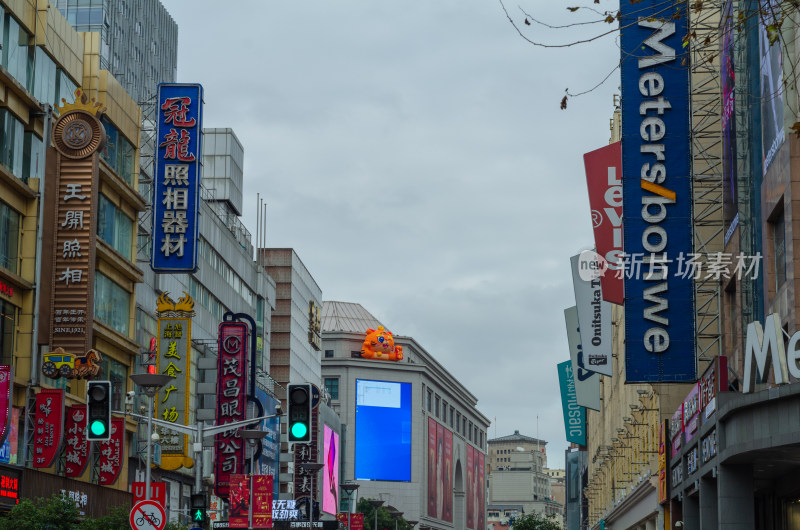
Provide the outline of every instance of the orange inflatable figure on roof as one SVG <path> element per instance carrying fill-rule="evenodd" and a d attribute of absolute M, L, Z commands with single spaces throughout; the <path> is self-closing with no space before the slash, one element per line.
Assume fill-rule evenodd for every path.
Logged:
<path fill-rule="evenodd" d="M 402 346 L 395 345 L 392 333 L 387 330 L 382 326 L 379 326 L 377 330 L 372 329 L 368 329 L 366 337 L 361 350 L 361 357 L 367 359 L 376 359 L 392 361 L 398 361 L 403 359 Z"/>

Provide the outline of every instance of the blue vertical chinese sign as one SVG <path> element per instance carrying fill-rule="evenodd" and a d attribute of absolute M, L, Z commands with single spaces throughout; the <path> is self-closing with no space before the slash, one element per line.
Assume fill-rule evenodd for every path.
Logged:
<path fill-rule="evenodd" d="M 620 2 L 621 39 L 623 194 L 624 248 L 627 261 L 625 283 L 626 382 L 687 382 L 696 380 L 693 274 L 685 274 L 686 262 L 693 250 L 692 229 L 692 213 L 689 48 L 682 45 L 688 31 L 688 3 L 645 0 L 638 2 Z"/>
<path fill-rule="evenodd" d="M 202 119 L 202 86 L 198 84 L 158 84 L 158 120 L 153 205 L 152 248 L 151 264 L 153 271 L 163 273 L 192 272 L 197 269 L 197 245 L 198 229 L 197 216 L 200 179 Z"/>

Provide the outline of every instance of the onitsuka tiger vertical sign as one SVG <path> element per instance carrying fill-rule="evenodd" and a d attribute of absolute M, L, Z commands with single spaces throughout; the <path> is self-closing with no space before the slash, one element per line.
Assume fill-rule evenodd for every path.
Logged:
<path fill-rule="evenodd" d="M 692 206 L 690 164 L 689 56 L 682 43 L 688 32 L 687 2 L 664 3 L 657 0 L 643 0 L 635 3 L 625 1 L 620 4 L 622 101 L 623 217 L 624 221 L 625 283 L 626 382 L 676 382 L 696 380 L 693 280 L 691 274 L 680 274 L 692 250 Z"/>

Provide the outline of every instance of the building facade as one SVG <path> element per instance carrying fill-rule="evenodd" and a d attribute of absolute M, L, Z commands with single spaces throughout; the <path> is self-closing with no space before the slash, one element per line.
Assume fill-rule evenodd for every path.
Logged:
<path fill-rule="evenodd" d="M 524 514 L 535 512 L 545 515 L 560 515 L 564 507 L 553 500 L 549 476 L 544 472 L 547 464 L 545 449 L 547 442 L 520 434 L 517 429 L 513 434 L 488 440 L 488 460 L 489 502 L 491 506 L 504 505 L 522 505 Z"/>
<path fill-rule="evenodd" d="M 402 359 L 388 360 L 361 353 L 368 332 L 380 345 L 390 340 L 382 324 L 359 304 L 340 302 L 324 302 L 322 312 L 322 377 L 332 408 L 342 418 L 343 460 L 341 480 L 359 482 L 358 497 L 389 501 L 409 521 L 418 521 L 420 526 L 431 528 L 481 529 L 486 527 L 486 434 L 490 422 L 477 408 L 477 399 L 427 351 L 411 337 L 392 335 L 393 344 L 402 347 Z"/>

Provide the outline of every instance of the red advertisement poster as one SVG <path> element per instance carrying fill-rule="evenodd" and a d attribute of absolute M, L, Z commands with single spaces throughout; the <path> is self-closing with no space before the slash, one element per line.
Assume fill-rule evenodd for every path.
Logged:
<path fill-rule="evenodd" d="M 601 278 L 602 296 L 604 300 L 620 305 L 624 303 L 624 293 L 623 274 L 616 274 L 621 262 L 623 249 L 621 143 L 617 142 L 583 155 L 584 160 L 595 241 L 596 251 L 608 264 L 609 268 Z"/>
<path fill-rule="evenodd" d="M 217 402 L 217 424 L 221 425 L 245 419 L 245 410 L 248 327 L 244 322 L 224 322 L 219 325 L 219 342 Z M 242 439 L 238 435 L 236 430 L 216 434 L 215 443 L 215 492 L 217 496 L 227 497 L 229 493 L 231 475 L 241 473 L 244 469 L 245 447 Z"/>
<path fill-rule="evenodd" d="M 427 475 L 428 479 L 428 515 L 432 517 L 438 517 L 436 508 L 437 506 L 437 476 L 436 472 L 437 448 L 437 422 L 429 416 L 428 421 L 428 471 Z"/>
<path fill-rule="evenodd" d="M 273 477 L 270 475 L 254 475 L 252 487 L 253 489 L 253 528 L 272 528 L 272 510 L 273 488 Z"/>
<path fill-rule="evenodd" d="M 43 389 L 36 395 L 35 406 L 34 460 L 33 466 L 37 468 L 45 468 L 51 466 L 59 451 L 62 439 L 64 422 L 64 389 Z"/>
<path fill-rule="evenodd" d="M 352 530 L 364 530 L 364 513 L 351 513 Z"/>
<path fill-rule="evenodd" d="M 442 424 L 437 424 L 436 447 L 436 489 L 437 493 L 436 506 L 436 517 L 439 519 L 444 519 L 444 501 L 446 492 L 444 488 L 444 479 L 445 475 L 444 462 L 445 453 L 444 448 L 444 433 L 445 429 Z"/>
<path fill-rule="evenodd" d="M 467 445 L 466 450 L 467 486 L 466 495 L 466 509 L 467 513 L 466 522 L 466 527 L 469 529 L 475 530 L 474 508 L 475 492 L 477 479 L 474 458 L 474 450 L 471 445 Z"/>
<path fill-rule="evenodd" d="M 478 483 L 477 492 L 478 498 L 476 499 L 477 513 L 477 528 L 482 529 L 486 527 L 485 520 L 485 455 L 476 451 L 475 456 L 475 460 L 478 461 Z"/>
<path fill-rule="evenodd" d="M 0 446 L 4 443 L 9 433 L 10 422 L 12 406 L 11 394 L 12 384 L 12 374 L 11 367 L 7 365 L 0 365 Z"/>
<path fill-rule="evenodd" d="M 443 489 L 443 513 L 442 520 L 449 522 L 453 522 L 453 471 L 452 460 L 453 432 L 444 428 L 444 466 Z"/>
<path fill-rule="evenodd" d="M 229 499 L 230 503 L 229 528 L 249 528 L 249 523 L 250 491 L 249 482 L 250 476 L 242 474 L 230 474 Z"/>
<path fill-rule="evenodd" d="M 91 447 L 86 435 L 86 405 L 72 405 L 67 408 L 65 422 L 66 438 L 65 467 L 65 476 L 69 478 L 75 478 L 80 476 L 84 471 L 89 461 L 90 447 Z"/>
<path fill-rule="evenodd" d="M 98 483 L 105 486 L 114 484 L 119 477 L 125 455 L 124 450 L 125 428 L 125 422 L 123 418 L 113 417 L 111 423 L 111 435 L 110 440 L 100 443 L 100 456 L 97 463 L 99 470 L 99 476 Z"/>

